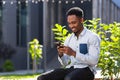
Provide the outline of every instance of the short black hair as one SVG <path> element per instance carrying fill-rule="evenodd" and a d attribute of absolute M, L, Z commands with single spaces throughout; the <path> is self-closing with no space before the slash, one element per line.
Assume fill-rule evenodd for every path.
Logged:
<path fill-rule="evenodd" d="M 82 9 L 78 7 L 73 7 L 69 9 L 66 14 L 67 16 L 70 15 L 75 15 L 81 18 L 85 17 L 84 16 L 84 13 Z"/>

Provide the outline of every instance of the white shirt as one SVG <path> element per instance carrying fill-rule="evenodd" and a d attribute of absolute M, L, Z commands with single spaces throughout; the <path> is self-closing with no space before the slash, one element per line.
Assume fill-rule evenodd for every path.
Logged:
<path fill-rule="evenodd" d="M 76 37 L 74 33 L 73 33 L 68 37 L 67 38 L 64 43 L 64 45 L 69 47 L 76 52 L 76 57 L 67 55 L 65 54 L 60 58 L 59 56 L 58 59 L 62 65 L 66 66 L 66 68 L 68 68 L 72 66 L 74 66 L 74 68 L 79 68 L 90 67 L 91 70 L 95 70 L 92 68 L 96 67 L 94 66 L 97 65 L 100 51 L 100 39 L 97 35 L 86 28 L 84 28 L 82 32 L 80 34 L 78 38 Z M 81 53 L 82 49 L 80 52 L 80 44 L 86 44 L 87 48 L 87 53 L 85 54 Z"/>

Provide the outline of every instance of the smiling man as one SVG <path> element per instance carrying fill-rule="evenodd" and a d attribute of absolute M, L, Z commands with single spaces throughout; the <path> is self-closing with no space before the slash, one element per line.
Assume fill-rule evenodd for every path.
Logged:
<path fill-rule="evenodd" d="M 38 77 L 38 80 L 94 80 L 94 78 L 95 66 L 97 65 L 99 57 L 100 49 L 100 38 L 94 33 L 89 30 L 83 26 L 84 16 L 83 10 L 81 8 L 77 7 L 72 7 L 74 8 L 69 9 L 66 14 L 67 18 L 68 25 L 71 30 L 73 33 L 65 40 L 64 45 L 57 46 L 58 54 L 58 60 L 59 60 L 61 64 L 65 66 L 65 68 L 56 69 L 51 72 L 42 75 Z"/>

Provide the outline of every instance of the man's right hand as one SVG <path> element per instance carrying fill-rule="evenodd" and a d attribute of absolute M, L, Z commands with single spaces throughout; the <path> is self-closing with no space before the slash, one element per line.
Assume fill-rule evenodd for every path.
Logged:
<path fill-rule="evenodd" d="M 62 45 L 58 46 L 57 45 L 57 50 L 60 57 L 64 56 L 63 55 L 64 50 L 64 46 Z"/>

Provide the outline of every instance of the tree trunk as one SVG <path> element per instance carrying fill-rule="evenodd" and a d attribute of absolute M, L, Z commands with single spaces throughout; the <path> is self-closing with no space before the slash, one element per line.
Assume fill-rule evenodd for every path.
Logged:
<path fill-rule="evenodd" d="M 36 72 L 37 70 L 36 59 L 34 59 L 33 62 L 33 72 Z"/>

